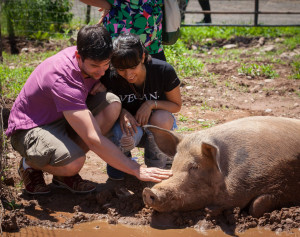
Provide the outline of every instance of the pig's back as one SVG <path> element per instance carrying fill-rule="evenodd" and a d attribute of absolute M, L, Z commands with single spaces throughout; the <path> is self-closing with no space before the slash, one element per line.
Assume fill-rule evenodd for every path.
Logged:
<path fill-rule="evenodd" d="M 250 117 L 237 120 L 202 131 L 205 135 L 203 139 L 208 139 L 218 147 L 220 154 L 219 163 L 228 188 L 234 193 L 241 193 L 238 190 L 253 196 L 260 192 L 265 193 L 267 188 L 271 193 L 279 190 L 287 195 L 291 195 L 288 200 L 300 198 L 300 191 L 295 192 L 295 190 L 300 190 L 300 121 L 296 119 L 283 118 L 279 117 L 262 116 L 260 117 Z"/>

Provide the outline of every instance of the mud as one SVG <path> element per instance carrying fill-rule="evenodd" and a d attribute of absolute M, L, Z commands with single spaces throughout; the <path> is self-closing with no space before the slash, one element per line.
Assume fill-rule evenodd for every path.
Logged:
<path fill-rule="evenodd" d="M 95 222 L 83 223 L 75 226 L 71 229 L 60 229 L 35 227 L 28 227 L 23 229 L 19 232 L 11 233 L 4 233 L 3 237 L 17 237 L 40 236 L 53 236 L 74 237 L 72 236 L 81 237 L 86 237 L 109 236 L 113 234 L 114 237 L 132 236 L 139 237 L 179 237 L 183 236 L 192 237 L 207 237 L 211 236 L 216 237 L 224 237 L 229 235 L 225 233 L 220 229 L 208 230 L 199 228 L 173 229 L 157 229 L 146 226 L 113 225 L 108 224 L 103 221 L 93 221 Z M 238 234 L 234 236 L 249 237 L 269 237 L 274 236 L 274 232 L 269 230 L 261 229 L 255 228 L 257 229 L 250 229 L 242 233 Z M 296 234 L 292 234 L 285 232 L 284 233 L 280 233 L 279 237 L 288 237 L 297 236 Z"/>

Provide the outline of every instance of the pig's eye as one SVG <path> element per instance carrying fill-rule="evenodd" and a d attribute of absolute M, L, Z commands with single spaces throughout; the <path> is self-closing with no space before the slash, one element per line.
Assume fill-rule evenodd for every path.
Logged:
<path fill-rule="evenodd" d="M 189 172 L 192 172 L 198 170 L 199 166 L 196 164 L 194 164 L 189 167 Z"/>

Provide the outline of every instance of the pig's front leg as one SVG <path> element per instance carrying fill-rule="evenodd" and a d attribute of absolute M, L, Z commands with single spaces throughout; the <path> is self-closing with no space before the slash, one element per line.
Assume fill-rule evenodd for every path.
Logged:
<path fill-rule="evenodd" d="M 249 212 L 253 217 L 260 217 L 265 213 L 270 211 L 276 208 L 276 203 L 277 203 L 275 198 L 274 195 L 266 194 L 264 194 L 257 197 L 257 198 L 253 200 L 252 204 L 250 205 Z"/>

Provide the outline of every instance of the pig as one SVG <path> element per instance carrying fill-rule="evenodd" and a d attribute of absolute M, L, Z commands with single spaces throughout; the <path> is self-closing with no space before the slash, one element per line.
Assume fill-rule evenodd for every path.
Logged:
<path fill-rule="evenodd" d="M 182 135 L 153 126 L 148 125 L 144 128 L 151 131 L 160 150 L 174 159 L 172 167 L 173 176 L 155 185 L 151 188 L 145 188 L 142 195 L 144 203 L 159 212 L 184 211 L 207 208 L 213 213 L 218 213 L 235 207 L 246 208 L 253 217 L 260 217 L 265 213 L 284 206 L 298 205 L 300 201 L 300 120 L 287 118 L 267 116 L 255 116 L 236 120 L 197 132 L 186 135 Z"/>

